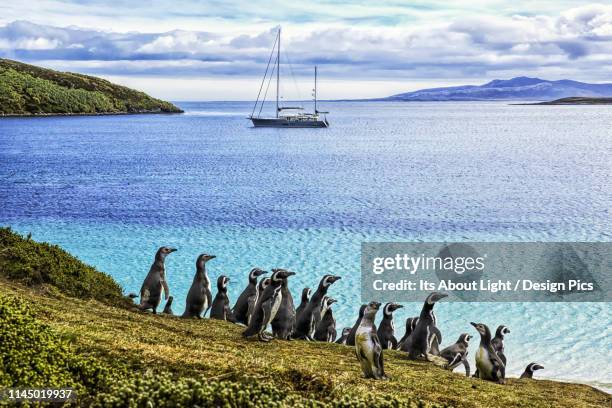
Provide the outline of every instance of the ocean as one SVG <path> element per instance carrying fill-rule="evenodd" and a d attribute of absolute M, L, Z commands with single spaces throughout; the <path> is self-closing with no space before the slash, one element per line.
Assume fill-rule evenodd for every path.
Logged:
<path fill-rule="evenodd" d="M 343 276 L 329 291 L 339 301 L 334 307 L 338 330 L 353 323 L 360 303 L 360 243 L 367 241 L 611 241 L 612 192 L 610 174 L 612 159 L 612 106 L 514 106 L 503 102 L 405 103 L 377 102 L 323 102 L 320 108 L 328 111 L 329 129 L 254 129 L 246 119 L 253 105 L 245 102 L 195 102 L 178 104 L 187 112 L 181 115 L 149 115 L 21 118 L 0 118 L 0 224 L 37 239 L 58 244 L 82 260 L 113 276 L 129 292 L 137 292 L 159 246 L 167 245 L 179 248 L 167 260 L 167 274 L 176 314 L 182 311 L 199 252 L 217 255 L 207 266 L 214 285 L 220 273 L 231 277 L 229 296 L 234 301 L 246 283 L 247 273 L 254 265 L 268 270 L 279 266 L 298 272 L 289 282 L 296 305 L 303 286 L 315 288 L 321 275 L 331 273 Z M 445 346 L 465 331 L 475 336 L 471 346 L 473 356 L 478 340 L 470 321 L 486 322 L 492 329 L 503 323 L 512 330 L 506 338 L 507 376 L 518 376 L 532 360 L 546 366 L 536 377 L 587 383 L 611 391 L 612 375 L 605 364 L 612 351 L 612 309 L 609 303 L 451 303 L 442 301 L 435 307 Z M 403 335 L 405 318 L 419 314 L 421 304 L 409 303 L 395 313 L 397 337 Z"/>

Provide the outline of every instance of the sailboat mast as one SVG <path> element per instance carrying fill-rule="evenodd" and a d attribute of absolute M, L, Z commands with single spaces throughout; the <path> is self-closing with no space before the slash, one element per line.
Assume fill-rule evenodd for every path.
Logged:
<path fill-rule="evenodd" d="M 316 115 L 317 111 L 317 67 L 315 64 L 314 71 L 314 112 Z"/>
<path fill-rule="evenodd" d="M 277 68 L 276 99 L 276 118 L 280 117 L 279 116 L 279 97 L 280 75 L 280 49 L 281 29 L 279 26 L 278 34 L 278 38 L 277 59 Z"/>

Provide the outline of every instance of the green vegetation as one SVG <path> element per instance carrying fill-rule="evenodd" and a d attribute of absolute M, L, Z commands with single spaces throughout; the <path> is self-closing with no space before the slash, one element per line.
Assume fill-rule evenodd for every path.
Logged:
<path fill-rule="evenodd" d="M 80 405 L 145 407 L 182 406 L 221 406 L 396 407 L 441 406 L 472 407 L 592 407 L 611 406 L 612 397 L 585 385 L 560 383 L 551 381 L 509 379 L 505 386 L 462 376 L 423 362 L 408 361 L 399 351 L 385 351 L 385 364 L 390 380 L 376 381 L 363 379 L 352 348 L 341 345 L 300 341 L 263 343 L 243 339 L 240 334 L 243 328 L 226 322 L 211 320 L 186 320 L 171 316 L 134 312 L 121 297 L 103 302 L 91 296 L 73 296 L 71 291 L 49 284 L 24 286 L 21 282 L 30 282 L 29 268 L 18 268 L 24 257 L 7 258 L 5 253 L 30 245 L 31 257 L 25 259 L 31 266 L 56 263 L 49 250 L 37 251 L 35 247 L 61 249 L 45 244 L 36 244 L 5 229 L 0 244 L 3 259 L 0 265 L 0 336 L 1 342 L 12 346 L 0 348 L 1 361 L 20 361 L 18 368 L 3 369 L 8 374 L 0 377 L 0 385 L 38 383 L 47 375 L 57 384 L 71 384 L 81 391 Z M 24 370 L 35 370 L 24 381 L 17 374 Z M 33 352 L 26 352 L 30 342 L 35 345 Z M 83 374 L 84 367 L 94 371 Z M 8 266 L 12 274 L 3 273 Z M 19 277 L 16 271 L 25 271 Z"/>
<path fill-rule="evenodd" d="M 142 92 L 114 84 L 106 80 L 81 74 L 59 72 L 30 65 L 6 59 L 0 59 L 0 115 L 72 114 L 136 113 L 171 113 L 182 112 L 179 108 L 170 103 L 153 98 Z"/>
<path fill-rule="evenodd" d="M 0 228 L 0 276 L 30 286 L 45 284 L 48 291 L 58 291 L 68 296 L 84 299 L 93 299 L 109 304 L 126 306 L 131 302 L 123 296 L 121 286 L 108 275 L 98 271 L 94 268 L 83 263 L 62 249 L 58 246 L 45 243 L 39 243 L 14 233 L 8 228 Z"/>

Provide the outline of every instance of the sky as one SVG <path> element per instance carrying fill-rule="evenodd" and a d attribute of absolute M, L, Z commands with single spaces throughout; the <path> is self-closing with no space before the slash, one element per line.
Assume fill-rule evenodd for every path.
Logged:
<path fill-rule="evenodd" d="M 0 56 L 60 70 L 86 73 L 106 78 L 168 100 L 253 100 L 257 95 L 278 27 L 282 27 L 282 96 L 287 99 L 310 98 L 313 68 L 317 64 L 319 72 L 319 98 L 326 99 L 381 97 L 429 87 L 473 84 L 525 75 L 555 80 L 567 78 L 589 82 L 612 82 L 612 3 L 571 0 L 527 1 L 472 0 L 360 1 L 281 1 L 185 0 L 163 1 L 47 0 L 27 1 L 1 0 L 0 5 Z"/>

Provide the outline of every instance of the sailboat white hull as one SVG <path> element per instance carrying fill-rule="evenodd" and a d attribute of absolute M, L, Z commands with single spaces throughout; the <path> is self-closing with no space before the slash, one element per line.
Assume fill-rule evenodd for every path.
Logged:
<path fill-rule="evenodd" d="M 327 121 L 323 120 L 308 118 L 259 118 L 253 117 L 250 118 L 252 122 L 254 127 L 263 127 L 286 128 L 290 127 L 293 128 L 326 128 L 329 126 Z"/>

